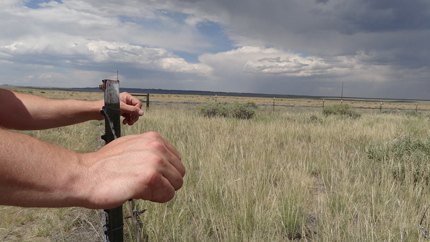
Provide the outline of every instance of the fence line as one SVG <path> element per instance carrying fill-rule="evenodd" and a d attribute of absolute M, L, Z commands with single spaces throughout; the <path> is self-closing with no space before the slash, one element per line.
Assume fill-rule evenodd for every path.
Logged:
<path fill-rule="evenodd" d="M 394 111 L 430 111 L 430 109 L 419 109 L 417 105 L 415 108 L 408 109 L 406 108 L 384 108 L 380 106 L 378 107 L 355 107 L 351 106 L 351 108 L 356 109 L 381 110 L 379 111 L 381 112 L 385 110 Z M 322 109 L 326 107 L 326 106 L 323 101 L 323 106 L 319 106 L 311 105 L 313 106 L 301 105 L 291 105 L 273 104 L 275 103 L 269 104 L 255 104 L 255 106 L 266 107 L 273 107 L 273 111 L 277 107 L 298 108 L 320 108 Z M 158 104 L 179 104 L 198 105 L 202 105 L 211 103 L 213 102 L 186 102 L 164 101 L 151 101 L 151 103 Z M 224 104 L 226 105 L 231 103 L 224 102 L 219 104 Z"/>

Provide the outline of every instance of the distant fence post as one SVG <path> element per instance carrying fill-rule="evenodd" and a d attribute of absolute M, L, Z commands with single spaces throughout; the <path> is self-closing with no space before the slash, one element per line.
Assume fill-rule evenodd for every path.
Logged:
<path fill-rule="evenodd" d="M 150 94 L 149 93 L 145 94 L 142 94 L 136 93 L 131 95 L 135 96 L 139 96 L 137 97 L 146 96 L 146 109 L 149 109 L 150 97 L 149 98 Z"/>
<path fill-rule="evenodd" d="M 102 110 L 102 114 L 104 114 L 105 118 L 105 134 L 103 137 L 106 143 L 107 144 L 117 138 L 121 136 L 120 121 L 119 80 L 113 80 L 105 79 L 100 87 L 104 92 L 104 97 L 105 105 Z M 123 242 L 123 214 L 122 205 L 112 209 L 104 210 L 102 215 L 103 223 L 103 228 L 104 232 L 103 241 L 106 242 Z"/>
<path fill-rule="evenodd" d="M 275 97 L 273 97 L 273 110 L 272 111 L 276 110 L 275 109 Z"/>

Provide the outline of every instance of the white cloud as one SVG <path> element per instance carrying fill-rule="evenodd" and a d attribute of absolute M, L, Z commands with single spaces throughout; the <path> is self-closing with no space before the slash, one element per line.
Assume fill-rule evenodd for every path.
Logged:
<path fill-rule="evenodd" d="M 291 51 L 284 51 L 274 48 L 269 48 L 250 46 L 245 46 L 231 51 L 214 54 L 206 54 L 201 56 L 200 59 L 203 63 L 207 64 L 221 72 L 229 71 L 230 72 L 254 74 L 263 74 L 290 76 L 310 76 L 332 74 L 343 71 L 342 69 L 352 69 L 356 65 L 355 60 L 346 58 L 336 58 L 329 60 L 325 60 L 321 58 L 313 56 L 303 57 L 299 54 Z"/>
<path fill-rule="evenodd" d="M 61 58 L 61 62 L 52 63 L 52 65 L 59 65 L 63 62 L 78 65 L 93 65 L 99 63 L 121 63 L 138 68 L 163 71 L 198 74 L 209 74 L 212 68 L 200 63 L 196 64 L 188 63 L 183 59 L 162 48 L 154 48 L 144 47 L 122 43 L 87 40 L 81 37 L 69 36 L 62 34 L 54 34 L 51 36 L 47 36 L 36 38 L 26 38 L 12 44 L 0 47 L 0 54 L 10 57 L 10 60 L 18 62 L 26 62 L 29 56 L 33 56 L 33 58 L 40 58 L 39 61 L 48 62 L 52 59 L 57 58 Z"/>

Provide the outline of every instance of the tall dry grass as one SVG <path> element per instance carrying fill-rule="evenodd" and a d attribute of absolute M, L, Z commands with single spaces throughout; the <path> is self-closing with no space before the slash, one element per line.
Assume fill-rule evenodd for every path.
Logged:
<path fill-rule="evenodd" d="M 142 237 L 150 241 L 284 241 L 288 240 L 307 241 L 426 241 L 418 227 L 425 209 L 430 203 L 429 188 L 425 181 L 414 182 L 412 169 L 405 169 L 405 180 L 399 181 L 392 175 L 398 163 L 391 158 L 376 160 L 369 157 L 369 150 L 379 150 L 402 137 L 410 136 L 422 140 L 429 136 L 430 119 L 425 115 L 410 116 L 395 114 L 365 113 L 358 120 L 336 116 L 323 116 L 320 110 L 283 109 L 283 111 L 259 110 L 252 120 L 242 120 L 219 118 L 206 118 L 199 115 L 197 107 L 187 106 L 152 105 L 141 120 L 133 126 L 123 128 L 123 135 L 154 131 L 158 132 L 181 152 L 187 171 L 183 187 L 169 203 L 159 204 L 142 201 L 137 202 L 138 209 L 148 209 L 140 216 L 142 223 Z M 79 241 L 75 232 L 88 225 L 85 232 L 92 231 L 94 240 L 99 240 L 99 232 L 88 228 L 100 226 L 94 220 L 95 213 L 88 217 L 89 210 L 68 209 L 52 210 L 44 209 L 38 218 L 45 216 L 56 222 L 50 226 L 45 223 L 36 223 L 41 233 L 12 241 Z M 78 128 L 95 131 L 89 132 L 73 132 L 73 125 L 66 131 L 57 130 L 41 131 L 30 134 L 62 144 L 68 148 L 86 152 L 78 142 L 90 142 L 83 145 L 95 150 L 99 146 L 98 131 L 104 127 L 94 122 L 87 122 Z M 19 220 L 0 222 L 0 240 L 8 241 L 5 233 L 14 234 L 9 227 L 20 227 Z M 133 239 L 131 221 L 126 220 L 126 242 Z M 33 225 L 26 233 L 37 230 L 34 220 L 25 222 L 22 226 Z M 19 209 L 22 214 L 29 209 L 2 207 L 0 214 L 7 214 L 7 209 Z M 66 211 L 74 214 L 63 215 Z M 125 213 L 130 211 L 125 205 Z"/>
<path fill-rule="evenodd" d="M 195 109 L 159 108 L 150 109 L 143 121 L 125 130 L 126 134 L 157 131 L 176 146 L 183 156 L 183 161 L 188 171 L 183 189 L 179 191 L 173 201 L 165 205 L 142 202 L 140 206 L 148 209 L 143 218 L 144 234 L 152 241 L 168 241 L 172 240 L 189 241 L 283 241 L 289 239 L 320 241 L 414 241 L 424 240 L 417 226 L 429 201 L 428 184 L 415 184 L 411 179 L 401 183 L 395 180 L 392 173 L 393 168 L 390 162 L 378 162 L 368 158 L 367 148 L 383 146 L 401 136 L 428 137 L 429 119 L 423 116 L 416 117 L 382 114 L 367 114 L 358 119 L 324 116 L 318 111 L 261 112 L 254 120 L 241 120 L 218 118 L 205 118 L 197 115 Z M 412 177 L 411 172 L 406 171 L 406 177 Z"/>

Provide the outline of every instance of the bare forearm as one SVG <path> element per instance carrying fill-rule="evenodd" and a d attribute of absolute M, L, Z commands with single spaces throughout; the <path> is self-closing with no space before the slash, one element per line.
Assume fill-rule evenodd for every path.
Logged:
<path fill-rule="evenodd" d="M 0 112 L 0 126 L 7 128 L 21 130 L 46 129 L 74 124 L 90 120 L 100 120 L 104 118 L 99 112 L 104 103 L 100 101 L 62 100 L 54 100 L 36 96 L 13 92 L 6 90 L 0 89 L 0 108 L 3 112 Z"/>
<path fill-rule="evenodd" d="M 0 195 L 0 205 L 6 205 L 40 207 L 84 206 L 85 202 L 81 191 L 80 193 L 82 177 L 84 177 L 85 171 L 80 159 L 81 155 L 71 151 L 46 143 L 25 135 L 8 132 L 0 129 Z"/>
<path fill-rule="evenodd" d="M 77 206 L 89 208 L 101 208 L 105 209 L 117 207 L 131 198 L 142 199 L 157 202 L 166 202 L 172 199 L 176 191 L 182 187 L 185 169 L 181 161 L 181 156 L 175 148 L 158 134 L 153 132 L 122 137 L 115 140 L 96 152 L 83 154 L 79 154 L 38 140 L 26 135 L 13 133 L 0 129 L 0 205 L 8 205 L 30 207 L 62 207 Z"/>

